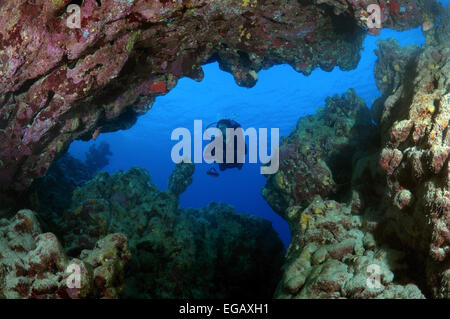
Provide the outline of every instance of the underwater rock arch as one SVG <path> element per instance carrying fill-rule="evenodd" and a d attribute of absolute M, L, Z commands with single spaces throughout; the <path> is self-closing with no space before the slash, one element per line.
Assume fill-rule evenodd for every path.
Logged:
<path fill-rule="evenodd" d="M 19 192 L 27 189 L 34 179 L 44 175 L 55 158 L 64 153 L 71 141 L 78 139 L 89 139 L 96 130 L 111 131 L 127 128 L 135 122 L 137 116 L 149 110 L 155 98 L 170 91 L 176 84 L 178 79 L 185 76 L 198 80 L 204 76 L 200 65 L 217 60 L 222 70 L 232 73 L 238 85 L 250 87 L 256 83 L 258 71 L 276 64 L 287 63 L 307 76 L 317 66 L 328 71 L 338 66 L 345 71 L 356 67 L 365 31 L 366 1 L 304 1 L 284 0 L 264 1 L 234 0 L 214 1 L 210 0 L 163 2 L 104 0 L 99 7 L 97 0 L 83 0 L 81 7 L 81 28 L 69 28 L 66 23 L 71 14 L 65 11 L 71 0 L 33 2 L 22 0 L 0 2 L 0 189 L 2 204 Z M 426 21 L 436 21 L 437 4 L 433 1 L 392 1 L 376 0 L 382 10 L 382 26 L 401 30 L 416 27 Z"/>

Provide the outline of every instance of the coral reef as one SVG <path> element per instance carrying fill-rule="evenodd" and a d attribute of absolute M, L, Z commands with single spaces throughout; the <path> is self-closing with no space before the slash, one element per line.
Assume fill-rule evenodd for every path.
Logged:
<path fill-rule="evenodd" d="M 168 93 L 181 77 L 187 76 L 200 81 L 203 76 L 201 64 L 217 61 L 223 70 L 232 73 L 238 85 L 250 87 L 256 83 L 258 71 L 276 64 L 287 63 L 300 72 L 308 74 L 317 67 L 330 71 L 335 65 L 344 70 L 353 69 L 357 64 L 368 17 L 366 1 L 313 1 L 281 0 L 270 1 L 240 0 L 156 1 L 86 0 L 81 3 L 81 27 L 69 28 L 67 22 L 73 15 L 66 11 L 71 0 L 19 1 L 3 1 L 0 7 L 0 183 L 3 205 L 7 205 L 17 192 L 28 188 L 35 178 L 44 176 L 54 159 L 65 152 L 70 142 L 76 139 L 95 139 L 100 133 L 126 128 L 135 122 L 137 116 L 149 110 L 156 96 Z M 401 30 L 418 26 L 424 22 L 434 22 L 439 8 L 434 0 L 376 0 L 382 11 L 382 26 Z"/>
<path fill-rule="evenodd" d="M 350 205 L 341 204 L 331 200 L 325 201 L 317 195 L 311 204 L 302 211 L 299 206 L 293 206 L 289 208 L 289 216 L 297 216 L 296 228 L 291 228 L 294 232 L 292 241 L 287 253 L 283 276 L 276 293 L 276 297 L 281 298 L 425 298 L 417 286 L 411 283 L 399 285 L 397 273 L 408 267 L 404 260 L 405 254 L 400 251 L 385 247 L 380 247 L 368 229 L 376 227 L 376 219 L 356 215 L 352 215 Z M 403 282 L 408 282 L 408 278 L 402 278 Z"/>
<path fill-rule="evenodd" d="M 178 198 L 192 182 L 193 164 L 178 164 L 169 179 L 169 191 L 158 191 L 147 172 L 138 168 L 112 175 L 101 173 L 87 182 L 91 175 L 107 162 L 108 147 L 93 148 L 86 167 L 66 156 L 42 179 L 55 159 L 65 153 L 71 141 L 97 139 L 98 134 L 131 127 L 139 115 L 148 111 L 156 97 L 167 93 L 185 76 L 201 81 L 203 74 L 201 64 L 217 61 L 222 70 L 231 73 L 239 86 L 253 87 L 261 70 L 284 62 L 308 76 L 317 66 L 328 72 L 337 66 L 346 71 L 356 67 L 365 31 L 376 34 L 377 30 L 366 28 L 369 1 L 339 0 L 278 0 L 268 1 L 244 0 L 154 1 L 84 0 L 81 5 L 81 28 L 67 27 L 69 0 L 51 1 L 16 0 L 0 3 L 0 215 L 27 191 L 33 206 L 39 207 L 40 215 L 24 209 L 11 219 L 0 219 L 0 298 L 114 298 L 123 294 L 127 297 L 180 298 L 269 297 L 282 277 L 275 294 L 279 298 L 450 298 L 450 135 L 448 127 L 450 116 L 450 6 L 445 11 L 432 0 L 375 0 L 382 11 L 382 26 L 402 30 L 421 25 L 426 38 L 426 47 L 401 47 L 393 40 L 378 42 L 375 79 L 381 94 L 370 111 L 353 90 L 327 99 L 326 106 L 314 115 L 300 119 L 293 133 L 281 141 L 279 173 L 269 177 L 262 193 L 272 208 L 289 222 L 292 236 L 281 278 L 282 244 L 268 221 L 242 214 L 223 204 L 212 204 L 200 210 L 178 208 Z M 81 288 L 69 288 L 67 282 L 70 264 L 81 269 Z M 37 217 L 43 219 L 51 233 L 43 233 Z"/>
<path fill-rule="evenodd" d="M 97 241 L 92 250 L 83 250 L 78 258 L 69 258 L 64 252 L 63 248 L 53 233 L 42 233 L 36 214 L 29 210 L 21 210 L 10 220 L 0 218 L 0 298 L 38 298 L 118 298 L 123 288 L 123 275 L 124 267 L 131 257 L 127 245 L 126 237 L 120 234 L 111 234 Z M 71 275 L 75 271 L 79 271 L 79 286 L 75 277 L 73 286 Z"/>
<path fill-rule="evenodd" d="M 178 197 L 192 182 L 194 163 L 181 163 L 176 166 L 169 180 L 169 191 L 159 191 L 151 181 L 151 177 L 144 169 L 136 168 L 111 175 L 102 171 L 91 179 L 86 165 L 68 154 L 52 165 L 49 175 L 36 181 L 30 193 L 30 206 L 39 208 L 39 216 L 27 210 L 22 211 L 11 221 L 3 219 L 0 225 L 5 225 L 4 244 L 0 240 L 0 248 L 7 245 L 0 255 L 0 265 L 4 258 L 9 258 L 0 273 L 0 297 L 3 291 L 13 291 L 3 295 L 8 298 L 29 298 L 33 297 L 58 298 L 91 298 L 110 297 L 143 298 L 217 298 L 238 297 L 267 298 L 271 297 L 281 276 L 283 245 L 269 222 L 259 218 L 236 213 L 231 206 L 213 203 L 200 210 L 178 208 Z M 86 271 L 80 292 L 65 289 L 66 278 L 65 269 L 74 262 Z M 22 224 L 33 225 L 32 230 L 15 234 L 7 232 L 11 229 L 22 230 Z M 29 255 L 39 255 L 40 260 L 29 266 Z M 43 228 L 50 232 L 43 235 L 36 218 L 41 219 Z M 13 251 L 20 257 L 19 261 L 10 258 Z M 47 263 L 47 259 L 58 264 L 59 269 Z M 46 286 L 35 279 L 44 277 Z M 36 273 L 39 262 L 45 268 Z M 44 288 L 35 291 L 30 288 L 39 285 Z M 23 290 L 16 294 L 17 282 Z M 16 264 L 22 267 L 15 275 Z M 118 264 L 118 257 L 124 259 Z M 62 239 L 61 245 L 56 238 Z M 124 268 L 125 261 L 129 266 Z"/>
<path fill-rule="evenodd" d="M 144 169 L 134 168 L 128 171 L 112 174 L 98 173 L 95 178 L 74 191 L 72 201 L 72 207 L 63 213 L 59 220 L 55 222 L 55 232 L 65 244 L 67 255 L 76 256 L 86 249 L 92 249 L 98 239 L 111 233 L 124 233 L 128 238 L 129 246 L 133 256 L 126 274 L 125 297 L 154 298 L 182 298 L 271 297 L 279 280 L 282 261 L 283 246 L 269 221 L 243 214 L 237 214 L 232 207 L 222 204 L 212 204 L 200 210 L 184 210 L 178 207 L 178 198 L 172 191 L 160 191 L 150 181 L 150 176 Z M 186 177 L 193 173 L 192 164 L 181 164 L 175 168 L 172 177 L 182 175 Z M 174 187 L 178 194 L 181 186 Z M 171 177 L 172 182 L 179 179 Z M 187 184 L 182 184 L 181 188 L 185 188 Z"/>
<path fill-rule="evenodd" d="M 449 166 L 450 138 L 448 127 L 450 116 L 449 76 L 450 72 L 450 7 L 446 8 L 439 25 L 424 30 L 427 42 L 425 47 L 402 47 L 393 39 L 378 42 L 375 77 L 382 96 L 374 102 L 371 113 L 379 128 L 376 133 L 380 142 L 367 149 L 364 139 L 356 139 L 345 160 L 352 167 L 343 171 L 350 172 L 350 182 L 343 187 L 347 196 L 336 197 L 328 181 L 337 181 L 340 170 L 323 164 L 332 165 L 335 161 L 327 162 L 326 157 L 334 148 L 320 150 L 319 154 L 325 161 L 305 170 L 316 174 L 315 178 L 307 177 L 311 184 L 304 183 L 301 194 L 285 191 L 303 179 L 296 179 L 297 170 L 304 175 L 302 167 L 311 162 L 309 136 L 302 132 L 307 132 L 309 120 L 315 124 L 318 139 L 328 128 L 326 123 L 317 122 L 319 114 L 301 120 L 292 134 L 280 146 L 281 172 L 285 178 L 280 181 L 270 176 L 263 192 L 270 205 L 289 222 L 293 238 L 287 253 L 283 276 L 275 296 L 282 298 L 402 298 L 450 298 L 450 232 L 449 228 L 450 216 Z M 370 285 L 376 268 L 378 272 L 379 286 Z M 345 121 L 349 115 L 341 114 L 340 121 Z M 327 140 L 339 134 L 333 131 Z M 302 138 L 296 142 L 295 136 L 301 134 Z M 300 140 L 305 145 L 302 151 Z M 340 202 L 332 201 L 335 196 Z"/>
<path fill-rule="evenodd" d="M 450 137 L 448 126 L 450 118 L 450 44 L 450 10 L 448 6 L 446 13 L 442 16 L 440 25 L 426 32 L 427 43 L 424 48 L 402 48 L 393 40 L 379 43 L 378 58 L 376 69 L 377 84 L 383 94 L 379 101 L 381 112 L 380 120 L 383 148 L 380 155 L 379 161 L 387 177 L 387 198 L 389 202 L 387 213 L 390 223 L 384 235 L 392 238 L 406 249 L 414 251 L 415 263 L 423 265 L 431 295 L 438 298 L 450 298 L 450 176 L 449 169 Z"/>
<path fill-rule="evenodd" d="M 362 99 L 357 96 L 354 90 L 350 89 L 340 97 L 336 95 L 326 100 L 326 106 L 318 110 L 316 114 L 300 118 L 295 129 L 288 138 L 282 138 L 280 149 L 280 169 L 276 174 L 269 176 L 266 185 L 262 191 L 263 196 L 272 208 L 286 219 L 290 219 L 285 214 L 287 207 L 296 205 L 307 206 L 314 195 L 327 196 L 350 184 L 352 173 L 352 162 L 364 155 L 364 147 L 367 151 L 376 146 L 375 135 L 375 128 L 371 121 L 370 112 Z"/>

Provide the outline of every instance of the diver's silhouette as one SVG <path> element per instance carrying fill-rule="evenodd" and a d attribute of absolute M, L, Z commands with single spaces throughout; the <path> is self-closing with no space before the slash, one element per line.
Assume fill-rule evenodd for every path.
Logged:
<path fill-rule="evenodd" d="M 234 135 L 234 159 L 232 163 L 226 163 L 226 148 L 227 140 L 230 144 L 232 142 L 227 139 L 226 132 L 226 128 L 230 128 L 234 129 L 241 128 L 241 125 L 235 121 L 230 119 L 222 119 L 216 123 L 216 127 L 222 131 L 223 143 L 223 163 L 218 163 L 220 171 L 236 167 L 240 170 L 244 163 L 238 163 L 238 136 Z M 245 156 L 248 151 L 247 146 L 245 143 L 245 138 L 246 137 L 242 136 L 242 142 L 244 146 L 245 150 Z M 212 150 L 212 155 L 214 155 L 216 151 Z M 211 123 L 208 127 L 214 124 L 215 123 Z M 213 140 L 216 138 L 214 136 Z"/>
<path fill-rule="evenodd" d="M 212 177 L 216 177 L 215 178 L 219 176 L 219 175 L 215 168 L 213 167 L 209 169 L 206 174 Z"/>

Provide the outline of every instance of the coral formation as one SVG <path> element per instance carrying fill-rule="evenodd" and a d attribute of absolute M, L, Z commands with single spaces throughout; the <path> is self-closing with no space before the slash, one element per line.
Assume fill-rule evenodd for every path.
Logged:
<path fill-rule="evenodd" d="M 368 109 L 351 89 L 340 98 L 327 99 L 327 107 L 319 110 L 316 114 L 300 119 L 295 130 L 283 143 L 280 149 L 281 154 L 292 145 L 297 146 L 287 158 L 291 162 L 289 166 L 280 166 L 284 176 L 296 177 L 297 171 L 291 172 L 285 170 L 300 167 L 300 173 L 307 176 L 303 179 L 293 179 L 294 183 L 303 180 L 302 190 L 315 190 L 302 193 L 301 201 L 292 193 L 284 193 L 285 206 L 273 204 L 272 199 L 279 199 L 279 187 L 273 180 L 276 176 L 268 178 L 263 194 L 280 215 L 289 222 L 292 238 L 286 257 L 282 279 L 275 294 L 276 298 L 425 298 L 414 279 L 409 275 L 407 254 L 400 249 L 393 249 L 388 243 L 378 240 L 377 231 L 383 228 L 386 218 L 383 213 L 384 201 L 380 201 L 385 191 L 384 174 L 378 163 L 378 150 L 376 140 L 377 132 L 371 121 Z M 312 158 L 311 151 L 324 159 L 321 165 L 326 168 L 327 175 L 317 175 L 317 169 L 309 167 L 307 173 L 301 168 L 306 159 Z M 334 180 L 340 179 L 342 184 L 339 197 L 335 192 Z M 404 193 L 399 202 L 404 202 L 409 197 Z M 333 181 L 333 187 L 326 189 L 322 185 L 328 186 L 329 181 Z M 329 199 L 322 199 L 334 197 L 345 203 Z M 310 178 L 307 174 L 316 174 L 314 178 Z M 301 156 L 292 157 L 296 154 L 305 154 Z M 332 168 L 328 169 L 327 162 Z M 280 159 L 285 160 L 283 154 Z"/>
<path fill-rule="evenodd" d="M 67 255 L 76 256 L 86 249 L 92 249 L 98 239 L 111 233 L 121 233 L 127 236 L 132 258 L 126 277 L 125 297 L 176 298 L 205 298 L 250 297 L 254 298 L 271 297 L 279 279 L 282 260 L 283 245 L 269 222 L 256 217 L 236 213 L 232 207 L 222 204 L 212 204 L 200 210 L 184 210 L 178 207 L 178 198 L 172 191 L 159 191 L 155 185 L 150 182 L 150 176 L 144 169 L 134 168 L 128 171 L 112 174 L 98 173 L 95 178 L 74 191 L 71 208 L 65 211 L 54 224 L 55 232 L 65 244 Z M 179 164 L 171 176 L 193 174 L 192 164 Z M 178 191 L 186 185 L 171 188 Z M 174 182 L 178 178 L 170 178 Z"/>
<path fill-rule="evenodd" d="M 365 216 L 352 215 L 351 207 L 331 200 L 323 200 L 317 195 L 311 204 L 302 211 L 299 206 L 293 206 L 289 208 L 289 215 L 299 215 L 298 222 L 294 230 L 294 238 L 287 252 L 287 259 L 284 269 L 284 274 L 276 293 L 276 297 L 283 298 L 424 298 L 423 294 L 417 286 L 411 283 L 404 285 L 398 283 L 397 273 L 407 267 L 404 260 L 405 254 L 400 251 L 380 246 L 368 230 L 368 226 L 375 227 L 374 222 Z M 402 279 L 407 282 L 407 277 Z"/>
<path fill-rule="evenodd" d="M 177 164 L 171 174 L 169 178 L 168 185 L 170 191 L 177 196 L 181 195 L 187 188 L 192 183 L 193 179 L 192 177 L 194 173 L 195 169 L 195 163 L 188 163 L 182 162 Z"/>
<path fill-rule="evenodd" d="M 376 231 L 385 220 L 381 208 L 384 202 L 379 200 L 384 193 L 385 184 L 383 171 L 378 165 L 378 132 L 372 121 L 369 109 L 352 89 L 340 96 L 328 97 L 326 106 L 318 110 L 316 114 L 299 119 L 296 127 L 289 137 L 283 139 L 280 148 L 280 170 L 275 176 L 269 176 L 266 185 L 262 191 L 263 195 L 276 212 L 289 222 L 292 238 L 286 257 L 282 279 L 274 296 L 280 298 L 424 298 L 423 294 L 407 271 L 407 255 L 400 250 L 396 250 L 376 239 Z M 283 183 L 279 182 L 277 174 L 283 176 Z M 371 271 L 378 271 L 373 279 Z M 401 201 L 408 197 L 404 194 Z M 330 199 L 335 198 L 342 203 Z"/>
<path fill-rule="evenodd" d="M 284 191 L 297 183 L 295 168 L 304 166 L 305 158 L 310 162 L 312 156 L 298 155 L 309 151 L 308 125 L 311 120 L 315 123 L 316 135 L 319 139 L 330 125 L 316 120 L 324 116 L 320 113 L 300 120 L 295 131 L 280 146 L 281 174 L 288 177 L 281 182 L 270 176 L 263 192 L 270 205 L 289 222 L 293 238 L 287 253 L 284 274 L 276 293 L 277 298 L 420 298 L 427 296 L 437 298 L 449 298 L 450 267 L 449 258 L 450 248 L 449 225 L 450 217 L 449 168 L 450 138 L 447 130 L 450 117 L 449 75 L 450 71 L 450 10 L 448 6 L 438 26 L 425 29 L 426 47 L 402 47 L 394 40 L 379 41 L 378 58 L 375 69 L 375 77 L 382 96 L 374 102 L 371 113 L 378 126 L 377 134 L 380 142 L 367 149 L 364 139 L 356 139 L 349 156 L 345 160 L 352 168 L 343 171 L 350 172 L 351 180 L 343 189 L 345 196 L 334 196 L 332 187 L 326 188 L 327 182 L 337 180 L 340 170 L 335 167 L 327 170 L 309 166 L 307 171 L 316 173 L 316 178 L 307 178 L 314 183 L 302 185 L 303 194 Z M 378 289 L 368 284 L 374 269 L 378 269 L 379 281 Z M 333 165 L 325 160 L 335 147 L 328 149 L 320 148 L 319 154 L 326 164 Z M 341 114 L 340 121 L 345 121 L 349 114 Z M 294 137 L 301 134 L 303 138 L 297 142 Z M 333 132 L 326 140 L 330 139 L 337 134 Z M 333 196 L 341 202 L 332 201 Z"/>
<path fill-rule="evenodd" d="M 148 111 L 156 97 L 168 93 L 182 76 L 202 80 L 202 64 L 217 61 L 221 69 L 231 73 L 238 85 L 252 87 L 256 83 L 259 71 L 284 62 L 308 76 L 317 66 L 328 72 L 337 66 L 346 71 L 356 66 L 365 32 L 376 34 L 376 29 L 365 30 L 370 14 L 367 1 L 341 0 L 299 1 L 293 0 L 255 1 L 242 0 L 156 1 L 83 0 L 81 28 L 67 27 L 69 0 L 41 1 L 4 1 L 0 6 L 0 212 L 18 202 L 20 192 L 41 214 L 22 209 L 12 219 L 0 219 L 0 298 L 115 298 L 123 294 L 127 297 L 174 298 L 270 297 L 278 282 L 277 298 L 450 298 L 450 135 L 448 127 L 450 119 L 450 6 L 445 11 L 432 0 L 371 0 L 381 8 L 383 27 L 403 30 L 421 25 L 427 41 L 425 47 L 402 47 L 393 40 L 379 41 L 375 71 L 376 83 L 382 95 L 369 110 L 353 90 L 330 98 L 317 114 L 301 118 L 292 134 L 281 141 L 279 173 L 269 177 L 262 193 L 269 205 L 289 223 L 292 235 L 281 278 L 282 244 L 268 221 L 235 212 L 230 206 L 215 203 L 199 210 L 178 208 L 178 198 L 192 182 L 194 164 L 178 164 L 169 180 L 169 191 L 159 191 L 146 171 L 136 168 L 115 174 L 99 173 L 90 181 L 92 174 L 107 163 L 108 146 L 93 147 L 85 165 L 67 156 L 52 165 L 74 139 L 95 140 L 102 133 L 128 128 L 135 123 L 137 116 Z M 81 288 L 67 287 L 71 264 L 81 269 Z M 37 217 L 43 219 L 51 233 L 43 233 Z"/>
<path fill-rule="evenodd" d="M 53 163 L 44 177 L 36 179 L 33 183 L 25 196 L 23 195 L 24 207 L 28 207 L 43 214 L 48 215 L 43 219 L 47 222 L 52 222 L 52 216 L 55 216 L 69 208 L 71 203 L 72 194 L 76 188 L 82 185 L 94 177 L 94 174 L 109 163 L 108 156 L 112 154 L 109 149 L 109 143 L 102 142 L 99 146 L 91 145 L 86 153 L 86 158 L 85 163 L 67 153 Z"/>
<path fill-rule="evenodd" d="M 64 252 L 63 248 L 53 233 L 42 233 L 36 214 L 29 210 L 21 210 L 10 220 L 0 218 L 0 298 L 92 298 L 117 298 L 123 288 L 123 274 L 124 268 L 131 256 L 127 246 L 127 238 L 120 234 L 111 234 L 97 241 L 91 250 L 83 250 L 78 258 L 70 258 Z M 72 281 L 71 274 L 78 273 L 79 279 L 74 279 L 74 285 L 71 285 Z M 79 280 L 79 286 L 75 284 Z"/>
<path fill-rule="evenodd" d="M 450 298 L 450 189 L 449 157 L 450 151 L 450 136 L 448 128 L 450 117 L 450 102 L 449 83 L 450 65 L 450 10 L 448 6 L 446 13 L 441 17 L 441 25 L 426 31 L 427 43 L 424 48 L 402 48 L 393 40 L 379 43 L 380 48 L 377 52 L 376 77 L 378 86 L 383 95 L 378 101 L 381 111 L 380 121 L 383 147 L 379 161 L 387 177 L 387 198 L 389 202 L 387 213 L 390 223 L 384 234 L 396 239 L 404 249 L 414 250 L 415 263 L 423 265 L 431 295 L 440 298 Z"/>
<path fill-rule="evenodd" d="M 287 63 L 300 72 L 308 74 L 317 67 L 330 71 L 335 66 L 348 71 L 356 66 L 368 17 L 366 1 L 300 1 L 294 0 L 254 1 L 241 0 L 157 1 L 86 0 L 81 3 L 81 27 L 70 28 L 66 22 L 73 17 L 66 10 L 71 0 L 51 1 L 35 1 L 20 0 L 1 2 L 0 15 L 0 184 L 3 201 L 10 200 L 16 192 L 28 188 L 34 179 L 45 175 L 53 160 L 65 152 L 70 142 L 76 139 L 95 139 L 99 131 L 106 132 L 126 128 L 134 123 L 137 116 L 149 110 L 155 97 L 169 92 L 184 75 L 200 81 L 204 75 L 200 65 L 217 60 L 222 70 L 232 73 L 238 85 L 250 87 L 256 83 L 258 71 L 276 64 Z M 414 0 L 376 0 L 382 12 L 382 26 L 401 30 L 436 21 L 438 7 L 436 1 Z"/>
<path fill-rule="evenodd" d="M 307 206 L 310 199 L 317 195 L 326 196 L 338 191 L 341 185 L 346 186 L 350 183 L 352 172 L 352 163 L 358 155 L 364 154 L 362 145 L 369 149 L 375 146 L 375 128 L 371 121 L 370 113 L 363 100 L 357 96 L 354 90 L 350 89 L 340 97 L 336 95 L 326 100 L 326 106 L 318 110 L 316 114 L 300 118 L 295 129 L 288 138 L 282 138 L 280 149 L 280 168 L 277 173 L 268 177 L 267 183 L 262 192 L 265 199 L 275 211 L 289 220 L 285 213 L 288 207 L 296 205 Z"/>
<path fill-rule="evenodd" d="M 36 179 L 33 183 L 26 197 L 26 206 L 31 208 L 35 211 L 48 215 L 44 220 L 49 223 L 54 216 L 70 207 L 71 200 L 73 191 L 77 188 L 93 178 L 90 170 L 84 163 L 67 153 L 52 164 L 48 172 L 44 177 Z"/>

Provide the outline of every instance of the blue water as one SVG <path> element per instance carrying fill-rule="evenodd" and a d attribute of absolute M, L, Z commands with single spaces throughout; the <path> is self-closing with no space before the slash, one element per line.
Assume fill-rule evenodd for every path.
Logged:
<path fill-rule="evenodd" d="M 145 168 L 152 174 L 153 182 L 162 189 L 167 189 L 167 180 L 174 166 L 170 156 L 172 147 L 176 142 L 170 140 L 172 130 L 178 127 L 185 127 L 193 131 L 194 119 L 203 120 L 204 126 L 223 118 L 233 118 L 245 128 L 279 128 L 281 135 L 288 135 L 294 127 L 299 117 L 314 113 L 317 108 L 323 105 L 326 97 L 336 94 L 340 94 L 353 87 L 369 106 L 379 93 L 376 87 L 373 73 L 376 57 L 373 52 L 377 40 L 394 37 L 402 44 L 424 44 L 424 38 L 419 28 L 399 33 L 391 30 L 382 30 L 380 37 L 368 36 L 365 41 L 361 60 L 356 70 L 344 72 L 338 69 L 331 72 L 316 70 L 308 78 L 294 71 L 290 66 L 281 65 L 259 72 L 259 80 L 254 88 L 248 89 L 237 86 L 230 74 L 221 71 L 216 63 L 203 66 L 205 77 L 201 83 L 186 78 L 179 80 L 178 84 L 168 95 L 157 98 L 151 111 L 139 118 L 137 124 L 127 131 L 101 134 L 96 141 L 84 142 L 76 141 L 71 146 L 69 152 L 76 157 L 84 160 L 84 154 L 92 143 L 108 142 L 114 155 L 104 170 L 112 173 L 118 170 L 125 170 L 136 165 Z M 205 172 L 212 166 L 204 164 L 197 164 L 193 183 L 180 198 L 180 205 L 184 207 L 200 208 L 213 201 L 221 201 L 235 206 L 236 210 L 263 217 L 271 221 L 283 242 L 287 245 L 291 239 L 287 224 L 270 208 L 260 194 L 266 180 L 260 173 L 260 164 L 245 164 L 242 170 L 233 169 L 222 172 L 218 178 L 209 177 Z"/>

